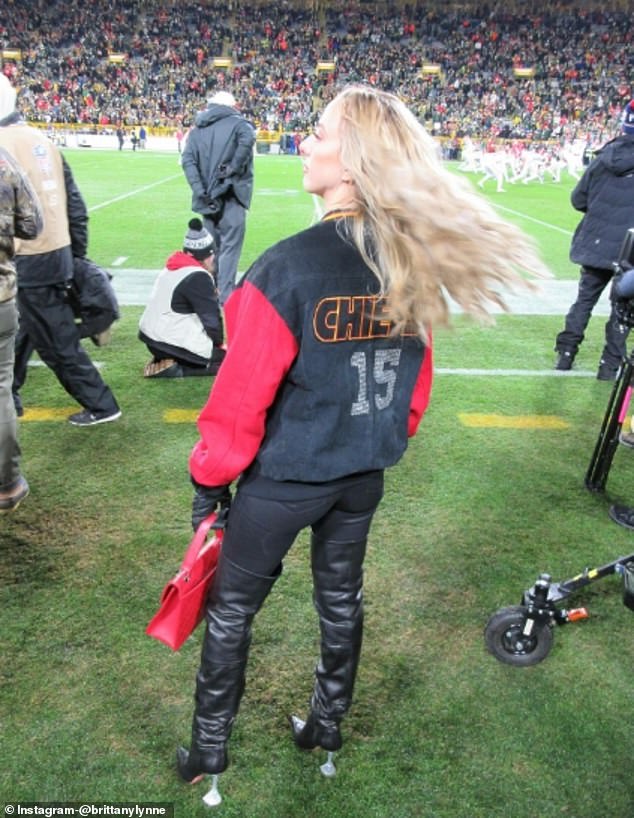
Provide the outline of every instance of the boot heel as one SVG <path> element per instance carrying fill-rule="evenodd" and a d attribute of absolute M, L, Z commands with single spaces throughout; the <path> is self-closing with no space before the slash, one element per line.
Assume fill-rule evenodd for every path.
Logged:
<path fill-rule="evenodd" d="M 192 759 L 192 754 L 183 747 L 177 748 L 177 768 L 180 775 L 185 781 L 192 785 L 200 783 L 208 773 L 199 770 L 201 761 L 197 755 Z M 218 805 L 223 801 L 218 788 L 218 774 L 210 774 L 211 787 L 207 793 L 202 798 L 204 804 L 209 807 Z"/>
<path fill-rule="evenodd" d="M 211 789 L 203 796 L 202 801 L 206 806 L 211 807 L 219 805 L 222 801 L 222 797 L 218 789 L 218 775 L 216 774 L 211 776 Z"/>
<path fill-rule="evenodd" d="M 330 778 L 335 777 L 336 773 L 336 768 L 333 761 L 334 752 L 329 751 L 327 755 L 327 760 L 319 767 L 320 771 L 325 777 Z"/>

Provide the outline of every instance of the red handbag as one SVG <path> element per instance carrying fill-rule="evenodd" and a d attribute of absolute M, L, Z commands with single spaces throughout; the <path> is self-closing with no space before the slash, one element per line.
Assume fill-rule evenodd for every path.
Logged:
<path fill-rule="evenodd" d="M 146 628 L 146 634 L 163 642 L 174 651 L 178 650 L 204 617 L 206 596 L 215 572 L 220 553 L 226 514 L 218 515 L 214 513 L 207 517 L 199 526 L 188 548 L 180 568 L 176 575 L 167 583 L 162 592 L 159 609 Z"/>

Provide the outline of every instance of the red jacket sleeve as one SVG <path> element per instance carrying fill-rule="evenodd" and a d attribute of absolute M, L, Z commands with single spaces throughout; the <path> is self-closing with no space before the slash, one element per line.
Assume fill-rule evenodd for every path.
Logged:
<path fill-rule="evenodd" d="M 231 483 L 254 459 L 265 433 L 266 415 L 298 352 L 298 344 L 288 326 L 264 295 L 253 284 L 246 283 L 228 299 L 227 306 L 231 303 L 231 318 L 227 315 L 229 342 L 228 351 L 217 376 L 206 404 L 200 414 L 197 423 L 201 438 L 190 455 L 190 472 L 195 481 L 203 485 L 216 486 Z"/>
<path fill-rule="evenodd" d="M 416 434 L 420 422 L 427 408 L 430 399 L 433 376 L 433 356 L 431 336 L 430 337 L 428 343 L 415 386 L 412 395 L 410 407 L 408 427 L 408 436 L 411 437 Z"/>

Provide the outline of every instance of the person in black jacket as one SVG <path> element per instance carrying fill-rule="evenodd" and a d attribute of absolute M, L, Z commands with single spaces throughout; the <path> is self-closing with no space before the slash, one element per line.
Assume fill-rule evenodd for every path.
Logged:
<path fill-rule="evenodd" d="M 15 109 L 15 91 L 4 74 L 0 74 L 0 99 L 10 99 L 12 113 L 0 121 L 0 143 L 22 166 L 39 198 L 44 213 L 44 227 L 37 239 L 16 242 L 16 263 L 18 274 L 18 304 L 20 323 L 15 349 L 14 392 L 15 398 L 26 377 L 26 365 L 32 349 L 37 351 L 41 359 L 55 374 L 61 385 L 83 408 L 69 417 L 69 422 L 76 426 L 91 426 L 119 419 L 121 412 L 112 392 L 105 383 L 80 342 L 80 334 L 68 296 L 67 290 L 73 275 L 73 256 L 86 257 L 88 238 L 88 216 L 86 206 L 68 164 L 57 147 L 41 131 L 26 124 Z M 19 398 L 15 401 L 20 412 Z"/>
<path fill-rule="evenodd" d="M 224 305 L 235 286 L 240 256 L 245 234 L 246 218 L 253 192 L 253 153 L 255 141 L 255 130 L 237 110 L 235 98 L 229 92 L 222 91 L 209 98 L 207 109 L 197 115 L 194 126 L 189 133 L 182 156 L 182 167 L 192 191 L 192 211 L 202 216 L 204 225 L 214 238 L 217 249 L 217 278 L 220 304 Z"/>
<path fill-rule="evenodd" d="M 495 289 L 525 282 L 517 268 L 544 270 L 527 238 L 500 218 L 484 199 L 442 165 L 434 139 L 398 98 L 370 87 L 350 86 L 326 106 L 314 131 L 301 145 L 305 191 L 322 199 L 326 211 L 320 222 L 270 248 L 251 267 L 227 303 L 228 351 L 198 422 L 200 437 L 190 456 L 190 472 L 195 488 L 191 517 L 194 529 L 219 506 L 231 501 L 230 483 L 239 477 L 206 610 L 207 623 L 197 678 L 191 745 L 177 750 L 178 770 L 186 781 L 221 773 L 228 765 L 227 744 L 244 689 L 252 622 L 282 571 L 282 562 L 300 530 L 310 527 L 314 603 L 320 620 L 321 646 L 307 718 L 290 717 L 291 737 L 300 749 L 338 750 L 342 746 L 341 723 L 351 704 L 363 637 L 363 567 L 371 522 L 382 497 L 384 469 L 399 462 L 427 407 L 432 377 L 431 327 L 449 321 L 449 296 L 468 312 L 485 316 L 490 299 L 503 303 Z"/>
<path fill-rule="evenodd" d="M 190 220 L 183 242 L 183 250 L 171 254 L 154 284 L 148 304 L 139 321 L 139 337 L 146 345 L 154 358 L 144 368 L 144 376 L 150 378 L 168 378 L 216 374 L 225 354 L 223 343 L 223 324 L 213 272 L 214 266 L 214 239 L 197 217 Z"/>
<path fill-rule="evenodd" d="M 613 275 L 613 267 L 626 232 L 634 223 L 634 100 L 630 100 L 622 115 L 621 134 L 603 146 L 587 168 L 571 195 L 572 206 L 584 214 L 573 236 L 570 253 L 571 260 L 582 265 L 577 297 L 566 316 L 564 329 L 556 336 L 555 350 L 558 354 L 555 366 L 557 370 L 570 370 L 581 343 L 593 309 Z M 628 333 L 620 324 L 613 308 L 605 327 L 605 342 L 597 373 L 598 380 L 614 380 L 623 357 Z"/>

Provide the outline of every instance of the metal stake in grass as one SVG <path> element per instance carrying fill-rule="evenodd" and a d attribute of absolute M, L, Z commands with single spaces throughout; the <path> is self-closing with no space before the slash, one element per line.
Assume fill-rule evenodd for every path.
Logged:
<path fill-rule="evenodd" d="M 320 766 L 320 771 L 325 777 L 330 778 L 336 776 L 336 768 L 333 762 L 333 758 L 334 752 L 329 751 L 327 755 L 327 761 Z"/>
<path fill-rule="evenodd" d="M 214 774 L 211 778 L 211 788 L 202 799 L 204 804 L 209 807 L 218 806 L 222 801 L 222 797 L 218 789 L 218 775 Z"/>

